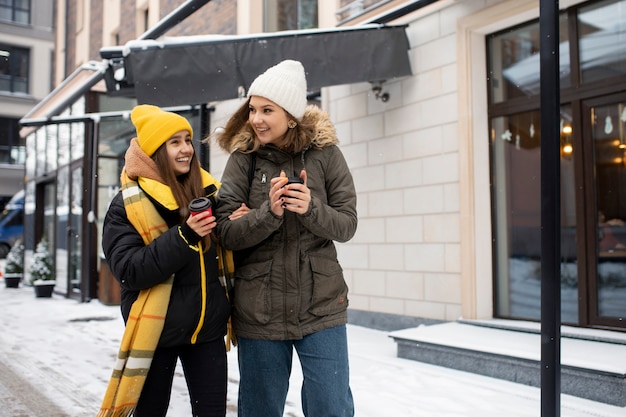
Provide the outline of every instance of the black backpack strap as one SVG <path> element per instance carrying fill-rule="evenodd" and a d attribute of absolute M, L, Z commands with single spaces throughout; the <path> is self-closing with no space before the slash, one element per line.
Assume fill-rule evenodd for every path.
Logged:
<path fill-rule="evenodd" d="M 254 174 L 256 166 L 256 153 L 254 152 L 250 154 L 249 169 L 248 174 L 249 186 L 251 186 L 254 176 Z"/>

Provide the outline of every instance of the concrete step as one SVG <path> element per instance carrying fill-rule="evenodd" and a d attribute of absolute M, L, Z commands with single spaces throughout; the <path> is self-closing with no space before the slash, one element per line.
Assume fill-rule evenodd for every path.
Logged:
<path fill-rule="evenodd" d="M 424 326 L 394 331 L 389 334 L 397 344 L 397 357 L 410 359 L 532 386 L 540 387 L 541 340 L 540 323 L 502 320 L 486 320 L 476 321 L 463 320 L 454 322 Z M 626 333 L 563 326 L 561 330 L 561 393 L 618 406 L 626 406 Z"/>

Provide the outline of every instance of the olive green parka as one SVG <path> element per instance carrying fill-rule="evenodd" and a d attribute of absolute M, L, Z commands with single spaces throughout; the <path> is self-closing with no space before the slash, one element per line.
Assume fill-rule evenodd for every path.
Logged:
<path fill-rule="evenodd" d="M 348 291 L 338 259 L 334 241 L 345 242 L 352 238 L 357 228 L 356 194 L 351 173 L 339 148 L 334 126 L 326 113 L 314 106 L 308 106 L 302 120 L 315 121 L 315 133 L 303 151 L 294 154 L 285 152 L 273 145 L 261 146 L 254 154 L 254 169 L 251 165 L 251 154 L 235 150 L 230 156 L 222 176 L 222 186 L 218 194 L 217 229 L 224 247 L 235 251 L 235 279 L 233 325 L 238 337 L 269 340 L 295 340 L 315 332 L 347 323 Z M 308 211 L 302 215 L 285 210 L 283 217 L 276 216 L 270 209 L 269 199 L 270 179 L 280 175 L 281 169 L 289 176 L 298 176 L 304 167 L 307 173 L 307 185 L 311 192 L 311 203 Z M 255 134 L 247 123 L 234 140 L 240 143 L 252 143 Z M 231 221 L 227 217 L 244 202 L 252 211 L 239 219 Z"/>

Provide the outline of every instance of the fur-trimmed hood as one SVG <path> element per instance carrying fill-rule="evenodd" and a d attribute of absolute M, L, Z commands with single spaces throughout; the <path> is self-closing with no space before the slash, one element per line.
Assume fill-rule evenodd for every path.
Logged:
<path fill-rule="evenodd" d="M 337 137 L 335 128 L 327 112 L 314 105 L 308 105 L 305 110 L 305 113 L 299 123 L 305 125 L 309 124 L 314 126 L 314 133 L 311 137 L 307 137 L 307 142 L 304 148 L 320 149 L 332 145 L 336 145 L 340 142 Z M 255 134 L 252 127 L 247 121 L 240 131 L 230 140 L 230 151 L 245 151 L 253 148 L 255 138 Z"/>

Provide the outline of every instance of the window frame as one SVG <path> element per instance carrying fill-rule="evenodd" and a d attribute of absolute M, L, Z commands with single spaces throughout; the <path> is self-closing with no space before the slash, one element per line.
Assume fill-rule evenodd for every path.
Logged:
<path fill-rule="evenodd" d="M 8 56 L 15 55 L 15 59 L 7 58 L 8 64 L 8 73 L 0 73 L 0 82 L 4 79 L 7 81 L 8 89 L 2 89 L 2 83 L 0 83 L 0 92 L 19 94 L 29 94 L 30 88 L 30 63 L 31 65 L 30 49 L 13 45 L 0 43 L 0 51 L 4 51 Z M 24 89 L 17 89 L 15 85 L 23 79 Z M 23 72 L 25 76 L 21 77 L 20 74 Z"/>
<path fill-rule="evenodd" d="M 296 0 L 295 2 L 292 0 L 263 0 L 263 32 L 274 32 L 288 30 L 313 29 L 319 27 L 319 0 Z M 291 6 L 295 4 L 296 10 L 296 27 L 285 26 L 285 22 L 281 20 L 280 16 L 274 15 L 282 8 L 280 7 L 284 4 Z M 314 5 L 308 5 L 303 3 L 314 3 L 315 16 L 311 26 L 302 26 L 303 21 L 302 16 L 304 6 L 312 7 Z"/>
<path fill-rule="evenodd" d="M 9 10 L 10 20 L 2 19 L 3 13 L 0 13 L 0 21 L 6 21 L 17 24 L 27 25 L 31 25 L 31 0 L 9 0 L 10 4 L 0 4 L 0 11 L 5 10 Z M 16 16 L 20 13 L 27 15 L 26 21 L 18 20 Z"/>

